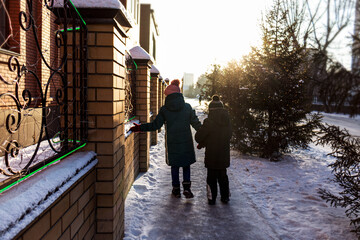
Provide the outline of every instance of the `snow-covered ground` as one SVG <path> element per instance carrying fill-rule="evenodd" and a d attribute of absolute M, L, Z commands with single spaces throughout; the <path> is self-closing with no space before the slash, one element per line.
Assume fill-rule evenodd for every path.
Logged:
<path fill-rule="evenodd" d="M 127 197 L 125 204 L 125 239 L 222 239 L 332 239 L 337 240 L 356 239 L 355 234 L 350 232 L 352 228 L 343 208 L 333 208 L 319 197 L 317 192 L 319 188 L 339 190 L 329 179 L 332 178 L 331 170 L 327 165 L 335 160 L 327 155 L 329 149 L 312 144 L 308 150 L 296 150 L 285 156 L 283 160 L 278 162 L 271 162 L 264 159 L 242 155 L 235 151 L 231 153 L 231 165 L 228 170 L 231 192 L 231 199 L 228 205 L 223 204 L 218 200 L 215 206 L 208 206 L 206 196 L 206 170 L 203 163 L 204 150 L 197 150 L 197 162 L 191 166 L 192 186 L 195 199 L 177 199 L 171 197 L 171 185 L 170 168 L 165 164 L 164 141 L 164 129 L 159 135 L 159 141 L 157 145 L 150 148 L 150 170 L 139 175 L 133 185 Z M 360 118 L 350 119 L 343 115 L 326 114 L 324 121 L 349 128 L 351 134 L 359 136 L 360 126 Z M 203 112 L 202 108 L 195 99 L 186 99 L 195 108 L 200 119 L 203 120 L 206 116 Z"/>

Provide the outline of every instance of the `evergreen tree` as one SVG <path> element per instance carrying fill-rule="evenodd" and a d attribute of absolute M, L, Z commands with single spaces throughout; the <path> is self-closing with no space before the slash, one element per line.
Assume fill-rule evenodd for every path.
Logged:
<path fill-rule="evenodd" d="M 237 65 L 233 63 L 230 68 L 224 69 L 219 90 L 222 98 L 232 115 L 234 127 L 234 146 L 244 153 L 256 153 L 263 157 L 276 158 L 280 153 L 288 150 L 292 147 L 301 147 L 305 148 L 315 134 L 314 129 L 319 125 L 320 115 L 309 115 L 310 107 L 310 100 L 306 96 L 306 86 L 309 81 L 307 70 L 305 51 L 296 40 L 297 22 L 295 21 L 290 25 L 286 24 L 286 13 L 282 10 L 280 1 L 277 0 L 265 18 L 262 24 L 263 42 L 262 47 L 252 49 L 251 53 L 247 56 Z M 237 73 L 235 74 L 231 68 L 235 68 Z"/>
<path fill-rule="evenodd" d="M 194 89 L 194 84 L 192 84 L 192 86 L 191 84 L 187 90 L 184 90 L 184 96 L 191 98 L 195 98 L 199 93 L 195 87 Z"/>
<path fill-rule="evenodd" d="M 213 95 L 216 94 L 219 88 L 221 79 L 221 66 L 217 64 L 213 64 L 211 65 L 212 69 L 211 70 L 207 72 L 203 75 L 201 76 L 206 79 L 204 83 L 200 83 L 196 86 L 201 89 L 201 94 L 204 100 L 205 99 L 210 100 Z"/>
<path fill-rule="evenodd" d="M 360 138 L 355 138 L 350 136 L 347 130 L 340 130 L 339 127 L 326 125 L 321 126 L 320 138 L 318 140 L 319 144 L 331 146 L 332 151 L 329 155 L 336 157 L 336 161 L 328 166 L 331 167 L 335 177 L 334 182 L 338 183 L 344 190 L 336 194 L 328 190 L 322 189 L 319 192 L 323 198 L 333 206 L 335 207 L 339 206 L 345 208 L 346 208 L 345 214 L 351 219 L 351 224 L 355 225 L 355 231 L 360 239 L 360 215 L 359 217 L 360 209 Z"/>

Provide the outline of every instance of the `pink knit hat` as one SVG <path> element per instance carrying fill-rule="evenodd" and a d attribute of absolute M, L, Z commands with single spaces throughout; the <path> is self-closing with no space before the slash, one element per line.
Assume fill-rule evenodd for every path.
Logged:
<path fill-rule="evenodd" d="M 181 84 L 180 80 L 176 79 L 175 79 L 170 82 L 170 85 L 167 86 L 164 92 L 165 95 L 167 96 L 173 93 L 180 93 L 180 84 Z"/>

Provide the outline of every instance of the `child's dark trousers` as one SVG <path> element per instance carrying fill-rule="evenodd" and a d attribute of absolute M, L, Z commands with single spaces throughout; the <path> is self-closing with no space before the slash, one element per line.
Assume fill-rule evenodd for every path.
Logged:
<path fill-rule="evenodd" d="M 226 169 L 209 169 L 208 167 L 207 171 L 207 175 L 208 195 L 208 199 L 211 200 L 215 200 L 217 196 L 217 183 L 219 183 L 220 192 L 221 198 L 222 200 L 229 199 L 229 182 Z"/>

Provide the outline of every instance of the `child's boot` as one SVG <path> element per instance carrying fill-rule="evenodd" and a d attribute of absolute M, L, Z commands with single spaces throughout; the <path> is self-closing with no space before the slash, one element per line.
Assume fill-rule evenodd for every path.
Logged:
<path fill-rule="evenodd" d="M 225 174 L 222 174 L 221 178 L 219 180 L 220 192 L 221 198 L 221 202 L 225 203 L 225 204 L 229 202 L 230 198 L 229 200 L 230 195 L 229 184 L 228 177 L 225 171 Z"/>
<path fill-rule="evenodd" d="M 216 201 L 215 199 L 208 199 L 208 204 L 211 205 L 215 205 Z"/>
<path fill-rule="evenodd" d="M 211 205 L 215 205 L 216 201 L 216 190 L 214 194 L 211 190 L 210 184 L 209 186 L 207 183 L 207 190 L 208 204 Z"/>
<path fill-rule="evenodd" d="M 191 181 L 187 182 L 183 182 L 183 184 L 182 182 L 184 190 L 183 193 L 186 198 L 192 198 L 194 197 L 193 192 L 192 194 L 190 187 L 191 189 Z"/>
<path fill-rule="evenodd" d="M 180 188 L 180 184 L 178 185 L 174 185 L 172 191 L 172 195 L 177 198 L 180 198 L 181 196 Z"/>

